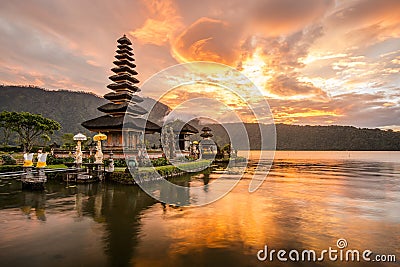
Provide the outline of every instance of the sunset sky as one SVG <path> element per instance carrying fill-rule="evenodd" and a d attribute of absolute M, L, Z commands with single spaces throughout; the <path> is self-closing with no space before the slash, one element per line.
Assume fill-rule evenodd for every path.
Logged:
<path fill-rule="evenodd" d="M 175 64 L 200 60 L 224 63 L 241 71 L 261 89 L 271 107 L 276 122 L 319 125 L 333 124 L 400 129 L 400 0 L 257 0 L 192 1 L 182 0 L 96 0 L 46 0 L 31 1 L 19 0 L 1 0 L 0 5 L 0 83 L 16 85 L 34 85 L 50 89 L 63 89 L 91 91 L 101 96 L 110 91 L 106 88 L 116 47 L 116 40 L 125 33 L 133 42 L 139 78 L 142 82 L 154 74 Z"/>

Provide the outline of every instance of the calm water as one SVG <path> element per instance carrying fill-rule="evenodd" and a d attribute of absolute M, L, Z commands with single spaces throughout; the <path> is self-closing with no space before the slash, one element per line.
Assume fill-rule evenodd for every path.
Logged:
<path fill-rule="evenodd" d="M 48 182 L 45 192 L 21 191 L 19 181 L 0 180 L 0 266 L 236 266 L 400 266 L 400 152 L 278 152 L 270 174 L 259 190 L 254 193 L 248 193 L 249 179 L 242 179 L 232 192 L 219 201 L 200 208 L 186 208 L 165 206 L 155 201 L 136 187 L 111 184 L 70 185 L 60 182 Z M 386 264 L 366 263 L 353 264 L 340 262 L 298 263 L 259 262 L 255 254 L 266 245 L 271 249 L 312 249 L 320 251 L 329 247 L 336 248 L 336 240 L 345 237 L 349 249 L 370 250 L 376 253 L 397 255 L 397 263 Z M 177 183 L 195 186 L 213 181 L 214 172 L 189 176 L 190 181 L 180 178 Z"/>

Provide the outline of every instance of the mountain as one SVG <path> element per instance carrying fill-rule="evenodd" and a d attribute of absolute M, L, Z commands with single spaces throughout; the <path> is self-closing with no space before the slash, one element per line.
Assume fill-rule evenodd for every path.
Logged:
<path fill-rule="evenodd" d="M 307 125 L 303 126 L 297 125 L 276 124 L 276 150 L 312 150 L 316 151 L 331 150 L 346 151 L 344 150 L 367 151 L 385 151 L 389 150 L 400 151 L 400 132 L 395 132 L 391 130 L 360 128 L 349 126 L 339 126 L 335 125 L 327 126 L 311 126 Z M 236 149 L 244 149 L 246 148 L 243 136 L 248 136 L 251 150 L 261 149 L 261 135 L 260 126 L 262 129 L 264 142 L 263 147 L 267 149 L 273 147 L 273 141 L 271 137 L 273 133 L 273 127 L 270 125 L 261 125 L 249 123 L 244 123 L 245 132 L 239 131 L 241 124 L 237 123 L 229 123 L 224 125 L 212 124 L 206 125 L 213 130 L 214 135 L 213 139 L 220 145 L 229 144 L 229 139 L 226 129 L 232 134 L 231 139 L 236 141 L 239 145 Z M 205 125 L 200 125 L 195 122 L 190 123 L 199 130 Z M 197 133 L 193 140 L 200 139 Z"/>
<path fill-rule="evenodd" d="M 0 86 L 0 110 L 17 111 L 25 111 L 33 113 L 39 113 L 46 117 L 56 120 L 62 125 L 62 129 L 52 137 L 59 144 L 62 133 L 80 133 L 91 134 L 80 125 L 84 121 L 103 115 L 97 108 L 108 101 L 92 93 L 63 90 L 52 91 L 36 87 L 10 86 Z M 276 149 L 281 150 L 400 150 L 400 133 L 389 130 L 358 128 L 351 126 L 307 126 L 276 124 Z M 261 138 L 258 124 L 244 123 L 244 133 L 240 125 L 236 123 L 230 123 L 222 125 L 214 124 L 210 120 L 200 119 L 191 121 L 190 124 L 199 130 L 199 134 L 191 136 L 191 140 L 200 140 L 201 129 L 205 126 L 209 126 L 213 131 L 214 139 L 220 147 L 231 142 L 224 127 L 231 133 L 231 140 L 236 140 L 239 145 L 238 149 L 246 148 L 242 134 L 249 135 L 250 149 L 261 149 Z M 151 98 L 145 98 L 140 106 L 147 110 L 156 103 L 150 116 L 150 120 L 162 124 L 161 118 L 170 111 L 169 107 Z M 273 127 L 269 125 L 260 125 L 266 135 L 264 147 L 272 147 L 272 142 L 267 138 L 272 136 Z M 156 134 L 152 139 L 157 140 L 160 139 Z"/>
<path fill-rule="evenodd" d="M 107 100 L 92 93 L 63 90 L 47 90 L 42 88 L 29 86 L 0 86 L 0 111 L 6 110 L 19 112 L 24 111 L 39 114 L 57 121 L 61 124 L 62 129 L 54 135 L 53 139 L 59 142 L 63 133 L 76 133 L 81 132 L 87 135 L 91 133 L 80 125 L 83 122 L 105 114 L 97 110 L 97 107 L 109 102 Z M 158 103 L 154 106 L 154 110 L 149 119 L 155 119 L 157 123 L 160 117 L 163 117 L 169 110 L 168 106 Z M 143 102 L 138 105 L 144 108 L 151 106 L 155 103 L 155 100 L 145 97 Z"/>

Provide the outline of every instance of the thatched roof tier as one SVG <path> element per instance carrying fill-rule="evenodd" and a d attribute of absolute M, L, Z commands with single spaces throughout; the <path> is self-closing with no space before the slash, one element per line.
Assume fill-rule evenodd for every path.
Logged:
<path fill-rule="evenodd" d="M 141 107 L 136 105 L 129 105 L 128 101 L 124 103 L 119 104 L 113 103 L 108 103 L 98 107 L 98 110 L 103 112 L 106 113 L 121 113 L 128 112 L 135 115 L 143 115 L 147 113 L 147 111 Z"/>
<path fill-rule="evenodd" d="M 198 132 L 198 130 L 193 126 L 188 123 L 186 123 L 182 121 L 177 120 L 177 121 L 170 122 L 165 125 L 168 126 L 169 126 L 173 128 L 173 129 L 176 134 L 189 134 L 187 135 L 193 134 L 197 134 Z"/>
<path fill-rule="evenodd" d="M 124 36 L 118 39 L 117 41 L 119 44 L 123 44 L 132 45 L 131 41 L 125 36 L 127 35 L 124 35 Z"/>
<path fill-rule="evenodd" d="M 137 103 L 143 102 L 143 100 L 140 96 L 134 95 L 128 93 L 122 92 L 115 92 L 117 93 L 112 92 L 105 95 L 104 96 L 105 99 L 112 101 L 118 100 L 123 101 L 131 101 Z"/>
<path fill-rule="evenodd" d="M 109 77 L 109 79 L 115 82 L 124 82 L 128 81 L 132 83 L 139 83 L 139 80 L 132 76 L 128 74 L 122 74 L 118 75 L 113 75 Z"/>
<path fill-rule="evenodd" d="M 191 125 L 187 123 L 182 127 L 182 129 L 180 131 L 181 134 L 197 134 L 198 132 L 198 130 L 194 127 Z"/>
<path fill-rule="evenodd" d="M 213 137 L 213 134 L 211 132 L 212 130 L 208 127 L 206 126 L 202 128 L 203 133 L 199 135 L 203 138 L 208 138 Z"/>
<path fill-rule="evenodd" d="M 134 61 L 136 60 L 132 57 L 126 54 L 117 54 L 116 56 L 115 54 L 115 58 L 119 60 L 123 60 Z"/>
<path fill-rule="evenodd" d="M 117 48 L 122 50 L 123 49 L 129 49 L 127 50 L 131 51 L 134 49 L 132 48 L 128 45 L 126 44 L 122 44 L 124 45 L 117 45 Z"/>
<path fill-rule="evenodd" d="M 140 88 L 139 88 L 133 84 L 129 82 L 122 82 L 120 83 L 113 83 L 108 85 L 107 88 L 111 89 L 112 90 L 118 91 L 119 90 L 124 90 L 124 89 L 135 92 L 139 92 L 141 91 Z"/>
<path fill-rule="evenodd" d="M 120 66 L 118 67 L 112 68 L 111 70 L 115 73 L 117 74 L 125 72 L 130 73 L 132 75 L 136 75 L 138 74 L 134 69 L 129 67 L 130 66 Z"/>
<path fill-rule="evenodd" d="M 141 130 L 145 129 L 145 133 L 150 133 L 161 132 L 161 127 L 151 121 L 147 121 L 141 118 L 137 118 L 129 117 L 126 120 L 124 125 L 124 116 L 118 116 L 114 117 L 110 115 L 104 115 L 106 116 L 99 117 L 82 123 L 82 126 L 92 131 L 101 131 L 105 129 L 113 129 L 118 130 L 123 128 L 126 129 L 132 129 Z"/>
<path fill-rule="evenodd" d="M 131 68 L 135 68 L 136 66 L 135 64 L 127 60 L 117 60 L 112 63 L 118 66 L 127 66 Z"/>
<path fill-rule="evenodd" d="M 204 138 L 208 138 L 213 137 L 213 134 L 212 134 L 208 132 L 205 132 L 199 135 Z"/>
<path fill-rule="evenodd" d="M 112 62 L 117 66 L 111 69 L 116 74 L 109 77 L 113 82 L 106 87 L 116 92 L 105 94 L 103 98 L 112 101 L 97 108 L 100 111 L 106 113 L 105 115 L 82 123 L 82 126 L 92 131 L 108 131 L 119 132 L 123 130 L 132 130 L 144 131 L 147 133 L 161 132 L 161 128 L 156 124 L 139 117 L 147 113 L 145 109 L 136 104 L 144 101 L 140 96 L 134 94 L 141 91 L 135 84 L 140 82 L 134 76 L 138 74 L 134 69 L 137 66 L 131 61 L 134 61 L 132 50 L 130 40 L 124 35 L 122 38 L 118 39 L 118 46 L 117 55 L 114 57 L 118 60 Z"/>
<path fill-rule="evenodd" d="M 133 56 L 134 55 L 130 50 L 126 49 L 120 49 L 116 50 L 116 53 L 119 54 L 126 54 L 130 56 Z"/>

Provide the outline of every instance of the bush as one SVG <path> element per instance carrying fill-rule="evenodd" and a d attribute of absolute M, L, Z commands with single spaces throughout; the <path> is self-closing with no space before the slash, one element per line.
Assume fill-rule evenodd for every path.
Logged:
<path fill-rule="evenodd" d="M 151 162 L 154 167 L 161 166 L 169 165 L 170 164 L 168 160 L 164 157 L 160 157 L 156 159 L 153 159 Z"/>
<path fill-rule="evenodd" d="M 47 165 L 55 165 L 62 164 L 64 163 L 64 159 L 62 158 L 58 158 L 50 154 L 47 157 Z"/>
<path fill-rule="evenodd" d="M 1 148 L 0 146 L 0 151 L 10 153 L 17 152 L 21 152 L 23 151 L 21 147 L 22 146 L 2 146 Z"/>
<path fill-rule="evenodd" d="M 75 158 L 73 157 L 65 157 L 64 159 L 63 157 L 64 163 L 68 163 L 68 162 L 72 163 L 75 162 Z"/>
<path fill-rule="evenodd" d="M 3 172 L 9 172 L 22 171 L 23 169 L 23 167 L 19 165 L 1 165 L 0 168 L 0 173 Z"/>
<path fill-rule="evenodd" d="M 114 162 L 114 166 L 117 167 L 127 167 L 126 162 L 126 160 L 124 159 L 115 159 Z"/>
<path fill-rule="evenodd" d="M 16 160 L 10 155 L 2 155 L 1 158 L 2 156 L 3 164 L 6 165 L 14 165 L 16 164 Z"/>

